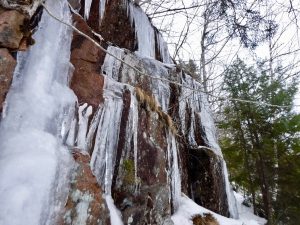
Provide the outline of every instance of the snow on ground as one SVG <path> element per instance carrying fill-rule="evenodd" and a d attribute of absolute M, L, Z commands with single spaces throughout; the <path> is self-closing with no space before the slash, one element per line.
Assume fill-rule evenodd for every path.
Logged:
<path fill-rule="evenodd" d="M 234 192 L 235 197 L 237 201 L 238 211 L 240 218 L 240 220 L 245 221 L 250 221 L 257 222 L 254 224 L 263 225 L 267 222 L 264 218 L 262 218 L 257 216 L 253 214 L 253 209 L 252 207 L 248 207 L 242 204 L 243 200 L 244 202 L 244 196 L 243 198 L 242 194 Z"/>
<path fill-rule="evenodd" d="M 172 219 L 175 225 L 193 225 L 193 223 L 191 219 L 194 215 L 202 215 L 206 213 L 211 213 L 216 219 L 219 223 L 221 225 L 261 225 L 265 224 L 266 220 L 262 218 L 256 216 L 252 213 L 252 209 L 245 206 L 241 205 L 243 198 L 240 194 L 236 194 L 237 198 L 238 206 L 238 210 L 240 214 L 240 219 L 236 220 L 236 219 L 227 218 L 198 205 L 192 200 L 187 197 L 188 196 L 183 195 L 180 200 L 180 204 L 179 208 L 176 213 L 172 216 Z"/>

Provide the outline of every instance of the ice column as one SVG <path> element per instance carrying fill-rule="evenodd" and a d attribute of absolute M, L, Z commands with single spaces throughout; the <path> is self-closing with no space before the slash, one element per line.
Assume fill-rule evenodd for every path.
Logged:
<path fill-rule="evenodd" d="M 178 155 L 175 137 L 169 129 L 169 133 L 167 138 L 168 144 L 168 159 L 169 171 L 171 179 L 170 178 L 171 184 L 170 182 L 171 187 L 172 203 L 175 211 L 176 210 L 178 209 L 181 195 L 181 178 L 179 168 Z"/>
<path fill-rule="evenodd" d="M 87 103 L 83 104 L 84 105 L 79 106 L 78 115 L 79 113 L 79 119 L 78 126 L 79 124 L 77 139 L 77 145 L 79 149 L 85 152 L 86 150 L 87 152 L 87 142 L 86 137 L 87 139 L 87 133 L 89 117 L 91 116 L 92 112 L 92 106 L 88 106 Z"/>
<path fill-rule="evenodd" d="M 70 45 L 72 31 L 62 24 L 53 19 L 44 11 L 37 31 L 34 36 L 36 43 L 26 52 L 18 54 L 17 66 L 14 74 L 13 83 L 7 96 L 6 116 L 2 121 L 0 127 L 0 220 L 1 224 L 19 225 L 28 224 L 32 225 L 47 224 L 55 224 L 56 215 L 63 205 L 61 204 L 67 195 L 68 188 L 66 187 L 68 170 L 71 166 L 70 155 L 63 145 L 63 140 L 72 120 L 76 98 L 68 86 L 70 63 L 69 65 Z M 71 22 L 71 17 L 66 0 L 58 0 L 56 1 L 46 1 L 46 5 L 54 14 L 68 22 Z"/>
<path fill-rule="evenodd" d="M 229 182 L 229 178 L 227 168 L 226 162 L 223 159 L 223 172 L 224 176 L 223 176 L 225 181 L 225 185 L 227 197 L 228 205 L 230 214 L 230 218 L 231 217 L 235 219 L 238 219 L 239 217 L 237 206 L 237 203 L 232 189 Z"/>
<path fill-rule="evenodd" d="M 92 122 L 91 129 L 95 131 L 95 127 L 94 123 L 97 122 L 98 123 L 98 127 L 96 135 L 94 148 L 91 159 L 91 166 L 92 170 L 98 181 L 104 189 L 106 196 L 106 200 L 110 213 L 111 221 L 112 225 L 118 225 L 123 224 L 121 219 L 120 214 L 114 204 L 111 195 L 111 188 L 115 165 L 117 145 L 118 145 L 121 119 L 122 114 L 123 104 L 122 94 L 124 85 L 118 83 L 114 81 L 107 77 L 105 77 L 104 96 L 104 102 L 97 112 L 95 117 L 96 119 Z M 89 131 L 88 138 L 89 140 L 91 135 Z"/>

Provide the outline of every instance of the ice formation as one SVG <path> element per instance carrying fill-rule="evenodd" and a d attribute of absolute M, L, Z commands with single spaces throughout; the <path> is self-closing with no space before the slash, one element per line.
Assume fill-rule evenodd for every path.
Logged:
<path fill-rule="evenodd" d="M 188 129 L 188 137 L 189 145 L 198 148 L 204 147 L 198 145 L 195 139 L 196 135 L 196 126 L 202 128 L 205 135 L 203 137 L 206 144 L 211 150 L 223 160 L 223 156 L 220 148 L 217 142 L 216 130 L 207 99 L 207 96 L 201 92 L 203 86 L 189 75 L 181 73 L 179 78 L 181 81 L 182 86 L 179 98 L 179 115 L 182 132 L 185 133 Z M 107 49 L 111 53 L 122 59 L 127 63 L 134 66 L 145 68 L 145 73 L 158 78 L 170 79 L 170 68 L 168 68 L 162 63 L 153 59 L 140 57 L 125 53 L 124 50 L 111 46 Z M 137 84 L 148 78 L 139 74 L 131 68 L 123 64 L 110 55 L 106 55 L 102 69 L 103 73 L 115 80 L 124 83 Z M 168 112 L 170 96 L 170 84 L 165 80 L 149 78 L 149 87 L 155 98 L 161 107 L 163 111 Z M 231 217 L 237 217 L 234 197 L 229 186 L 228 176 L 224 177 L 227 187 L 226 191 Z M 190 123 L 186 128 L 186 110 L 187 106 L 190 110 Z M 226 175 L 226 170 L 222 172 Z M 181 196 L 177 194 L 174 196 Z M 176 205 L 178 203 L 172 202 Z"/>
<path fill-rule="evenodd" d="M 38 30 L 35 35 L 36 43 L 27 53 L 19 53 L 18 58 L 18 63 L 14 76 L 14 80 L 6 101 L 5 117 L 1 123 L 0 144 L 0 197 L 2 201 L 0 208 L 0 224 L 9 224 L 13 225 L 26 224 L 36 225 L 53 223 L 56 213 L 61 206 L 58 200 L 66 197 L 65 193 L 68 171 L 71 165 L 70 155 L 64 145 L 76 146 L 83 151 L 91 153 L 91 168 L 99 183 L 104 188 L 106 202 L 110 212 L 112 225 L 118 225 L 123 224 L 120 213 L 114 204 L 111 194 L 111 189 L 116 160 L 116 152 L 119 139 L 123 106 L 123 94 L 125 90 L 130 91 L 130 106 L 128 120 L 126 126 L 126 141 L 122 154 L 127 155 L 133 150 L 134 162 L 135 191 L 138 192 L 138 159 L 139 153 L 137 145 L 138 137 L 138 104 L 133 86 L 142 81 L 149 83 L 149 89 L 164 112 L 168 112 L 170 104 L 171 91 L 169 82 L 156 78 L 171 79 L 172 61 L 165 43 L 160 33 L 155 30 L 145 13 L 140 8 L 125 0 L 128 14 L 131 22 L 135 26 L 138 49 L 135 55 L 125 53 L 122 49 L 110 46 L 108 51 L 129 64 L 145 70 L 152 78 L 143 76 L 114 58 L 107 54 L 102 69 L 105 75 L 104 95 L 104 103 L 100 104 L 89 125 L 89 118 L 92 114 L 92 108 L 86 104 L 79 106 L 78 121 L 74 115 L 76 97 L 68 87 L 70 65 L 69 60 L 71 36 L 71 31 L 64 25 L 54 20 L 44 13 Z M 179 98 L 179 110 L 182 131 L 186 132 L 186 106 L 191 110 L 191 118 L 189 126 L 188 141 L 191 146 L 197 146 L 195 139 L 195 132 L 196 123 L 203 128 L 206 139 L 206 143 L 216 154 L 222 158 L 222 154 L 216 139 L 216 132 L 206 96 L 182 86 Z M 169 131 L 167 137 L 168 166 L 173 208 L 177 211 L 173 218 L 174 223 L 184 225 L 176 220 L 177 216 L 183 211 L 184 205 L 192 203 L 181 195 L 181 182 L 178 151 L 175 136 Z M 71 23 L 67 0 L 59 0 L 60 4 L 54 1 L 47 1 L 48 8 L 65 21 Z M 233 217 L 237 217 L 234 199 L 229 184 L 225 162 L 223 170 L 226 183 L 226 190 L 230 212 Z M 182 73 L 179 78 L 180 82 L 184 85 L 198 90 L 202 89 L 201 84 L 197 82 L 190 76 Z M 75 223 L 79 224 L 87 218 L 87 204 L 81 204 L 76 207 L 81 213 Z M 88 19 L 92 1 L 86 0 L 84 12 L 86 20 Z M 106 0 L 100 0 L 100 19 L 104 15 Z M 158 49 L 162 62 L 154 60 Z M 90 196 L 86 196 L 86 202 L 90 201 Z M 94 136 L 96 141 L 93 147 Z M 197 121 L 196 116 L 202 120 Z"/>
<path fill-rule="evenodd" d="M 239 218 L 238 210 L 237 208 L 237 204 L 233 191 L 229 182 L 229 177 L 227 169 L 227 166 L 225 161 L 223 161 L 223 176 L 225 181 L 226 195 L 227 193 L 228 203 L 229 211 L 232 218 L 237 219 Z"/>
<path fill-rule="evenodd" d="M 168 144 L 168 160 L 170 176 L 171 176 L 170 182 L 172 198 L 173 202 L 172 202 L 175 212 L 179 207 L 181 195 L 181 178 L 179 169 L 178 154 L 175 137 L 172 133 L 170 130 L 167 138 Z"/>
<path fill-rule="evenodd" d="M 186 113 L 186 106 L 191 110 L 191 119 L 189 127 L 188 136 L 188 141 L 191 146 L 197 146 L 195 139 L 195 132 L 196 120 L 195 116 L 197 115 L 200 120 L 202 121 L 198 121 L 198 126 L 202 127 L 204 131 L 206 139 L 206 144 L 214 151 L 216 155 L 223 157 L 221 150 L 218 144 L 217 145 L 216 130 L 212 116 L 212 112 L 210 111 L 208 102 L 207 101 L 207 97 L 204 93 L 200 93 L 203 89 L 202 85 L 190 76 L 191 75 L 182 74 L 181 79 L 181 83 L 183 86 L 181 89 L 181 94 L 179 98 L 179 113 L 181 124 L 182 131 L 185 132 L 188 127 L 185 127 Z"/>
<path fill-rule="evenodd" d="M 117 144 L 118 144 L 122 110 L 123 106 L 122 91 L 122 85 L 109 79 L 105 79 L 104 94 L 104 103 L 100 107 L 100 115 L 98 123 L 98 127 L 96 135 L 94 147 L 91 160 L 91 166 L 92 170 L 98 181 L 104 189 L 105 193 L 109 195 L 111 194 L 111 188 L 113 172 L 115 165 Z"/>
<path fill-rule="evenodd" d="M 138 49 L 136 53 L 143 57 L 148 57 L 154 59 L 156 56 L 156 50 L 158 50 L 161 58 L 162 62 L 170 64 L 174 63 L 169 53 L 167 45 L 163 39 L 161 34 L 156 30 L 150 21 L 148 17 L 140 7 L 127 0 L 123 0 L 124 6 L 127 10 L 127 12 L 131 25 L 135 27 L 136 37 L 138 45 Z M 106 4 L 107 0 L 100 0 L 99 12 L 100 16 L 99 20 L 103 19 Z M 87 0 L 85 4 L 85 17 L 88 17 L 91 5 L 91 0 Z"/>
<path fill-rule="evenodd" d="M 88 120 L 92 113 L 92 106 L 88 106 L 86 103 L 80 106 L 79 105 L 78 115 L 79 117 L 78 126 L 77 145 L 78 148 L 83 151 L 87 151 L 87 144 L 86 139 L 87 141 Z"/>
<path fill-rule="evenodd" d="M 134 57 L 129 54 L 125 54 L 123 50 L 116 47 L 110 46 L 108 49 L 109 52 L 122 59 L 128 64 L 138 67 L 141 63 L 146 70 L 145 73 L 150 75 L 155 78 L 149 79 L 149 85 L 152 93 L 157 101 L 161 107 L 163 111 L 167 112 L 169 107 L 170 91 L 169 82 L 159 79 L 160 78 L 168 79 L 169 75 L 169 69 L 162 63 L 153 59 L 140 57 Z M 146 77 L 138 73 L 128 66 L 124 65 L 113 57 L 109 55 L 106 55 L 102 68 L 103 73 L 119 82 L 125 83 L 129 83 L 133 85 L 138 85 L 139 82 L 144 79 L 148 79 Z"/>
<path fill-rule="evenodd" d="M 14 74 L 13 83 L 7 97 L 6 117 L 1 121 L 0 146 L 0 196 L 1 200 L 0 211 L 0 224 L 20 225 L 27 224 L 33 225 L 46 224 L 52 224 L 55 219 L 56 214 L 62 206 L 62 199 L 66 198 L 68 188 L 66 186 L 68 171 L 72 161 L 67 150 L 63 145 L 63 141 L 70 126 L 74 112 L 76 97 L 68 87 L 68 76 L 70 67 L 69 60 L 71 36 L 71 31 L 64 25 L 54 20 L 44 13 L 35 36 L 36 44 L 28 51 L 24 53 L 18 53 L 18 63 Z M 55 1 L 47 1 L 47 7 L 57 15 L 67 21 L 71 22 L 71 18 L 66 0 L 59 0 L 59 4 Z"/>
<path fill-rule="evenodd" d="M 84 18 L 87 20 L 89 17 L 90 9 L 92 4 L 92 0 L 85 0 L 84 3 L 85 3 L 84 8 Z"/>

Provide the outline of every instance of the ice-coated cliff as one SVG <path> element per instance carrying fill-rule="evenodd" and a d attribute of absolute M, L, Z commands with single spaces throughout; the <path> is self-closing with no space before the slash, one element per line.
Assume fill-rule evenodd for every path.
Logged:
<path fill-rule="evenodd" d="M 44 10 L 31 16 L 37 25 L 34 36 L 35 44 L 26 51 L 17 53 L 17 64 L 14 70 L 12 83 L 6 96 L 0 126 L 0 196 L 2 200 L 0 207 L 0 225 L 38 224 L 113 224 L 192 224 L 192 219 L 196 216 L 200 217 L 211 210 L 219 222 L 239 224 L 239 220 L 225 219 L 225 217 L 238 218 L 235 199 L 229 183 L 227 170 L 216 136 L 216 130 L 206 97 L 203 93 L 201 84 L 180 69 L 171 58 L 167 46 L 162 37 L 139 6 L 127 0 L 101 0 L 69 1 L 81 16 L 72 13 L 66 0 L 47 0 L 45 4 L 49 11 L 66 23 L 72 24 L 98 42 L 98 38 L 93 32 L 99 32 L 104 39 L 100 44 L 107 49 L 108 54 L 96 47 L 93 43 L 64 24 L 54 19 Z M 8 76 L 15 64 L 11 63 L 6 71 Z"/>

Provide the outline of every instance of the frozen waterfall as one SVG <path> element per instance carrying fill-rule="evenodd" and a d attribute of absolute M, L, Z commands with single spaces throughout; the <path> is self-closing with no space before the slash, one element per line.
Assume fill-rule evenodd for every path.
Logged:
<path fill-rule="evenodd" d="M 0 196 L 1 200 L 0 211 L 0 224 L 21 225 L 28 224 L 32 225 L 51 224 L 55 221 L 56 214 L 62 206 L 62 199 L 66 198 L 66 184 L 68 172 L 72 162 L 69 153 L 62 143 L 71 122 L 74 113 L 73 109 L 77 98 L 68 87 L 70 65 L 69 60 L 71 36 L 71 31 L 65 26 L 54 20 L 44 13 L 40 22 L 39 27 L 34 36 L 36 43 L 30 50 L 24 53 L 18 53 L 18 63 L 14 75 L 13 82 L 6 99 L 6 115 L 1 122 L 0 145 Z M 72 21 L 66 0 L 62 0 L 46 2 L 48 8 L 67 21 Z"/>

